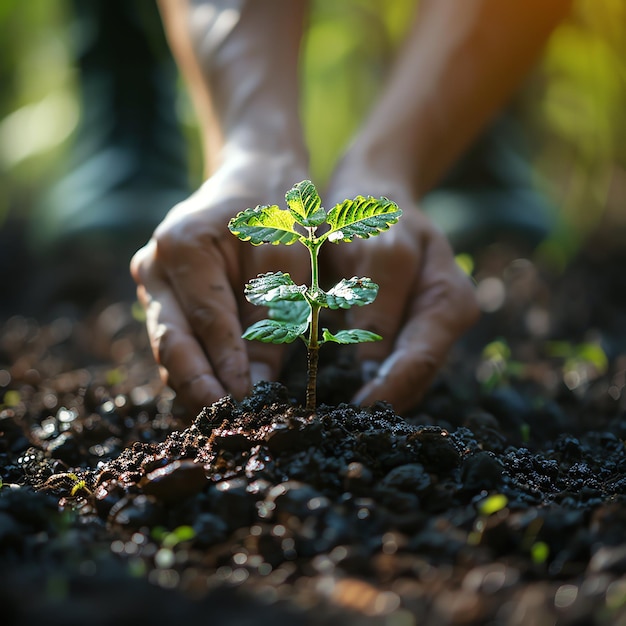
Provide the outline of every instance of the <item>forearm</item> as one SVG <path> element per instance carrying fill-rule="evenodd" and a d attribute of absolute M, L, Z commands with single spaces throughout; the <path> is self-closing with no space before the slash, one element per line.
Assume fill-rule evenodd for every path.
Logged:
<path fill-rule="evenodd" d="M 363 152 L 363 157 L 390 175 L 412 180 L 416 196 L 420 196 L 437 182 L 463 151 L 513 94 L 537 59 L 554 27 L 567 15 L 572 0 L 423 0 L 413 27 L 393 69 L 383 95 L 375 106 L 353 148 Z"/>
<path fill-rule="evenodd" d="M 173 53 L 190 91 L 200 122 L 207 161 L 207 174 L 211 174 L 223 160 L 226 150 L 264 150 L 277 153 L 282 151 L 306 154 L 299 116 L 298 70 L 300 42 L 307 3 L 303 0 L 224 0 L 216 2 L 192 2 L 188 0 L 159 0 L 163 20 Z"/>

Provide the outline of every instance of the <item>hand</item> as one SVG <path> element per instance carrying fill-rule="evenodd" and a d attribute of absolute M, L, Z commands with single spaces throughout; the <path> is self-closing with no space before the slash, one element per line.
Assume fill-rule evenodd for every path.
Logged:
<path fill-rule="evenodd" d="M 453 253 L 446 239 L 419 210 L 406 187 L 389 181 L 377 183 L 373 175 L 348 178 L 356 181 L 353 185 L 336 178 L 329 191 L 327 207 L 358 194 L 387 197 L 398 203 L 403 212 L 398 224 L 378 237 L 326 246 L 322 253 L 328 255 L 322 259 L 330 272 L 333 267 L 342 276 L 369 277 L 380 286 L 378 297 L 369 305 L 350 309 L 347 313 L 349 327 L 374 331 L 383 337 L 382 341 L 358 344 L 356 357 L 361 362 L 366 383 L 353 399 L 356 403 L 369 404 L 379 400 L 389 401 L 397 412 L 401 412 L 415 406 L 432 381 L 452 345 L 478 319 L 479 311 L 471 282 L 456 264 Z"/>
<path fill-rule="evenodd" d="M 160 366 L 163 381 L 171 386 L 185 405 L 195 412 L 228 393 L 240 400 L 250 390 L 251 384 L 260 380 L 275 380 L 279 374 L 282 352 L 279 346 L 244 341 L 241 337 L 242 330 L 267 314 L 264 308 L 251 305 L 243 297 L 244 284 L 258 273 L 288 268 L 295 282 L 304 283 L 308 277 L 308 256 L 301 246 L 252 246 L 237 239 L 227 229 L 228 222 L 238 211 L 261 204 L 284 204 L 284 193 L 295 181 L 306 177 L 305 173 L 288 165 L 289 161 L 248 155 L 234 167 L 222 168 L 192 196 L 172 209 L 146 245 L 136 253 L 131 263 L 131 272 L 138 286 L 138 298 L 146 310 L 148 334 L 155 359 Z"/>

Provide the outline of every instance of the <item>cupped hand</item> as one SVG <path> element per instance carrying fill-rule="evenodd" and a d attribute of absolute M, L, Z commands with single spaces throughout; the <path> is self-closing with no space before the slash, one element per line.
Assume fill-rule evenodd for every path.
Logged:
<path fill-rule="evenodd" d="M 269 171 L 271 159 L 265 158 L 227 169 L 223 167 L 193 195 L 173 208 L 155 231 L 149 242 L 134 255 L 131 264 L 131 272 L 137 284 L 138 297 L 146 311 L 148 333 L 152 350 L 164 382 L 172 387 L 185 405 L 194 412 L 228 393 L 240 400 L 258 380 L 275 380 L 279 374 L 282 355 L 282 347 L 242 340 L 242 330 L 267 315 L 265 309 L 248 304 L 243 297 L 244 284 L 259 273 L 288 268 L 294 281 L 301 284 L 307 280 L 308 258 L 301 246 L 255 246 L 242 242 L 230 233 L 227 227 L 228 222 L 238 211 L 261 204 L 284 204 L 284 193 L 297 180 L 306 177 L 303 171 L 291 172 L 283 161 Z"/>
<path fill-rule="evenodd" d="M 366 405 L 381 400 L 391 403 L 399 413 L 417 404 L 444 362 L 451 347 L 462 334 L 477 321 L 479 311 L 471 280 L 457 267 L 452 250 L 446 238 L 419 209 L 406 188 L 388 181 L 377 183 L 374 176 L 352 178 L 356 183 L 336 180 L 327 193 L 327 207 L 357 195 L 385 196 L 397 203 L 403 211 L 400 221 L 378 236 L 329 245 L 322 251 L 322 261 L 328 272 L 335 272 L 335 279 L 344 276 L 369 277 L 380 286 L 376 301 L 366 306 L 350 308 L 346 314 L 348 327 L 373 331 L 381 335 L 382 341 L 358 344 L 357 355 L 366 381 L 353 400 L 357 403 Z"/>

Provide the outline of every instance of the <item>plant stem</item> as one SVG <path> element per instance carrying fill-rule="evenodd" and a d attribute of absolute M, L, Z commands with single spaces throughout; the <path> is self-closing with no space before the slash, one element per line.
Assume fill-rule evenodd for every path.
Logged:
<path fill-rule="evenodd" d="M 311 307 L 311 322 L 309 338 L 307 349 L 307 376 L 306 399 L 306 409 L 312 411 L 316 409 L 316 391 L 318 364 L 319 350 L 318 333 L 319 305 L 312 304 Z"/>
<path fill-rule="evenodd" d="M 306 409 L 312 411 L 316 409 L 316 391 L 319 353 L 319 321 L 320 305 L 313 301 L 309 300 L 309 304 L 311 309 L 311 318 L 307 348 L 307 376 L 306 399 Z M 318 253 L 320 245 L 314 237 L 313 230 L 309 230 L 308 247 L 310 253 L 311 267 L 311 284 L 310 291 L 315 295 L 314 300 L 316 299 L 319 288 L 318 273 Z"/>

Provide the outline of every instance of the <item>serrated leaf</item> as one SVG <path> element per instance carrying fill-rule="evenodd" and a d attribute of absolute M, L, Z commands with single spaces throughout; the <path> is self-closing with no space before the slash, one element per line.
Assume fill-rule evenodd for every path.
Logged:
<path fill-rule="evenodd" d="M 259 321 L 252 325 L 243 333 L 242 338 L 249 340 L 257 340 L 266 343 L 281 344 L 286 343 L 290 343 L 305 333 L 308 327 L 308 323 L 300 324 L 294 324 L 282 322 L 275 320 L 264 319 Z"/>
<path fill-rule="evenodd" d="M 304 180 L 294 186 L 287 192 L 285 197 L 290 211 L 295 220 L 304 227 L 316 227 L 323 223 L 326 219 L 326 213 L 321 206 L 321 199 L 315 187 L 312 182 L 308 180 Z"/>
<path fill-rule="evenodd" d="M 377 341 L 383 338 L 379 335 L 370 331 L 360 329 L 340 330 L 336 334 L 332 334 L 327 328 L 323 329 L 322 341 L 326 342 L 330 341 L 341 344 L 353 344 Z"/>
<path fill-rule="evenodd" d="M 297 325 L 308 324 L 311 311 L 310 307 L 306 300 L 300 301 L 282 301 L 278 300 L 269 304 L 269 318 L 281 322 L 285 322 Z"/>
<path fill-rule="evenodd" d="M 328 240 L 334 242 L 344 241 L 349 242 L 355 237 L 366 239 L 388 229 L 393 224 L 397 222 L 402 212 L 395 203 L 388 199 L 383 197 L 377 199 L 371 196 L 365 197 L 360 195 L 353 199 L 348 199 L 332 208 L 328 213 L 327 220 L 331 228 L 325 235 Z"/>
<path fill-rule="evenodd" d="M 249 208 L 239 213 L 229 221 L 228 227 L 231 232 L 243 241 L 249 241 L 254 245 L 260 245 L 265 243 L 290 245 L 302 238 L 301 234 L 294 230 L 295 222 L 290 211 L 280 209 L 277 205 L 258 206 L 253 209 Z"/>
<path fill-rule="evenodd" d="M 379 287 L 371 279 L 366 277 L 362 278 L 353 277 L 349 279 L 343 279 L 333 287 L 326 294 L 326 305 L 331 309 L 346 309 L 355 306 L 362 306 L 370 303 L 374 301 L 377 295 Z"/>
<path fill-rule="evenodd" d="M 296 285 L 293 281 L 288 273 L 280 272 L 268 272 L 250 280 L 244 287 L 244 294 L 247 300 L 255 305 L 269 306 L 272 302 L 281 301 L 286 301 L 305 300 L 304 291 L 306 291 L 306 287 Z"/>

